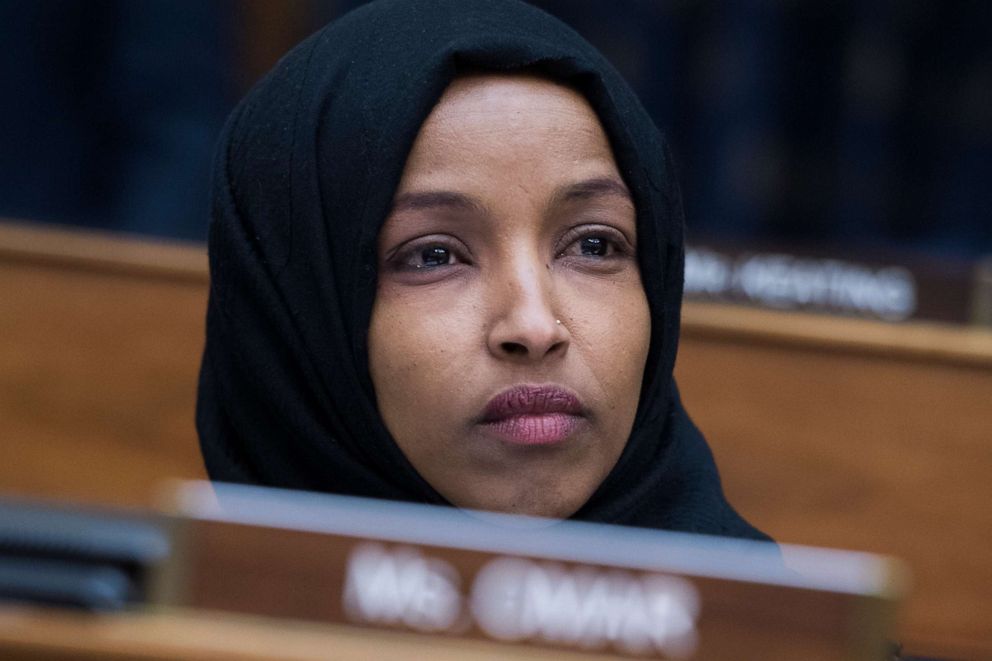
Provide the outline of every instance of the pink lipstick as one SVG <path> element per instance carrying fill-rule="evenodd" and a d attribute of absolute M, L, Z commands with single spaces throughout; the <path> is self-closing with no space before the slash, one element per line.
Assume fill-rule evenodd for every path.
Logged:
<path fill-rule="evenodd" d="M 558 444 L 567 439 L 583 421 L 586 411 L 577 396 L 567 389 L 553 385 L 523 385 L 510 388 L 499 393 L 488 402 L 481 419 L 481 424 L 502 439 L 512 444 L 533 446 Z"/>

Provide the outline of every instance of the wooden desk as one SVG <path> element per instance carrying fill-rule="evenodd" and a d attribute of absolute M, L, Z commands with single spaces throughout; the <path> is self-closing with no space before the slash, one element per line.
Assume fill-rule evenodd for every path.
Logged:
<path fill-rule="evenodd" d="M 143 613 L 139 612 L 111 615 L 97 615 L 69 612 L 0 608 L 0 657 L 7 661 L 326 661 L 365 661 L 372 659 L 407 661 L 497 661 L 507 659 L 526 661 L 604 661 L 611 657 L 497 644 L 484 641 L 434 637 L 345 626 L 320 625 L 200 612 Z"/>
<path fill-rule="evenodd" d="M 914 572 L 916 589 L 903 618 L 903 638 L 911 651 L 963 658 L 992 658 L 992 559 L 985 541 L 992 515 L 992 333 L 914 324 L 900 325 L 686 303 L 677 375 L 686 406 L 713 445 L 730 499 L 752 521 L 782 541 L 878 551 L 904 558 Z M 0 463 L 0 491 L 136 506 L 151 504 L 161 478 L 204 476 L 192 421 L 207 288 L 206 256 L 201 246 L 157 244 L 118 237 L 0 224 L 0 434 L 9 460 Z"/>

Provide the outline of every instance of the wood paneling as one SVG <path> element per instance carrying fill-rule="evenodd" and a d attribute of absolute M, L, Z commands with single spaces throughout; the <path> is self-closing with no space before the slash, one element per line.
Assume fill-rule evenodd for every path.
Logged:
<path fill-rule="evenodd" d="M 159 481 L 168 477 L 204 477 L 193 424 L 198 358 L 202 349 L 207 280 L 203 247 L 163 245 L 69 232 L 39 231 L 13 226 L 0 226 L 0 433 L 5 454 L 0 466 L 0 491 L 129 506 L 147 506 L 154 500 Z"/>
<path fill-rule="evenodd" d="M 915 575 L 915 591 L 905 610 L 902 629 L 910 650 L 969 658 L 992 657 L 992 558 L 986 540 L 992 522 L 992 333 L 934 326 L 888 324 L 687 303 L 677 373 L 685 404 L 713 445 L 731 501 L 755 523 L 782 541 L 887 552 L 905 559 Z M 112 237 L 0 224 L 0 436 L 5 456 L 0 465 L 0 491 L 136 506 L 151 504 L 161 478 L 204 476 L 192 421 L 207 288 L 206 261 L 202 247 L 156 244 Z"/>
<path fill-rule="evenodd" d="M 677 373 L 684 402 L 713 447 L 729 498 L 750 520 L 780 541 L 883 552 L 906 559 L 914 576 L 913 596 L 905 609 L 902 629 L 908 648 L 964 658 L 992 657 L 992 558 L 987 551 L 992 515 L 992 333 L 927 326 L 890 326 L 876 323 L 697 305 L 687 307 Z"/>

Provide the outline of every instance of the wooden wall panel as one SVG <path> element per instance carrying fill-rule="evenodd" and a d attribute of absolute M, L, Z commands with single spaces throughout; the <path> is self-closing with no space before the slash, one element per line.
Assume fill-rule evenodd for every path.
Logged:
<path fill-rule="evenodd" d="M 192 422 L 199 355 L 202 349 L 206 292 L 205 259 L 202 248 L 155 247 L 143 243 L 88 237 L 47 232 L 15 237 L 28 240 L 13 246 L 12 227 L 0 229 L 0 272 L 0 437 L 4 458 L 0 463 L 0 492 L 34 495 L 127 506 L 147 506 L 155 499 L 158 482 L 167 477 L 204 477 Z M 143 269 L 137 258 L 144 253 L 153 262 L 172 263 L 176 269 Z M 199 265 L 199 276 L 178 265 L 191 257 Z M 71 255 L 58 253 L 69 245 L 79 249 Z M 26 254 L 33 245 L 38 254 Z"/>
<path fill-rule="evenodd" d="M 884 352 L 868 342 L 858 345 L 849 334 L 865 322 L 820 321 L 819 326 L 836 324 L 836 342 L 797 333 L 789 341 L 747 328 L 747 320 L 762 319 L 754 328 L 788 328 L 790 315 L 742 310 L 732 311 L 741 321 L 738 332 L 717 332 L 692 320 L 706 317 L 707 308 L 689 306 L 677 371 L 684 403 L 713 446 L 730 500 L 752 521 L 781 541 L 873 551 L 905 558 L 914 576 L 914 593 L 905 610 L 903 630 L 910 649 L 967 658 L 992 657 L 992 558 L 987 550 L 992 517 L 992 335 L 932 330 L 934 339 L 959 345 L 921 352 L 922 343 L 900 340 L 897 326 L 882 329 L 896 334 Z"/>

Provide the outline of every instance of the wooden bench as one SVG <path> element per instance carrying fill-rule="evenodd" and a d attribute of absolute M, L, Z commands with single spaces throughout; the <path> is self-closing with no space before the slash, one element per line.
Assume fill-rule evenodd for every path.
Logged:
<path fill-rule="evenodd" d="M 905 610 L 901 630 L 909 651 L 962 658 L 992 657 L 992 559 L 986 539 L 992 525 L 992 332 L 915 324 L 902 325 L 686 303 L 677 375 L 685 404 L 714 447 L 730 500 L 754 523 L 782 541 L 884 552 L 904 558 L 915 576 L 915 591 Z M 162 479 L 204 477 L 192 420 L 208 283 L 205 251 L 199 245 L 180 245 L 7 223 L 0 225 L 0 424 L 5 459 L 0 463 L 0 492 L 138 507 L 152 506 Z"/>

